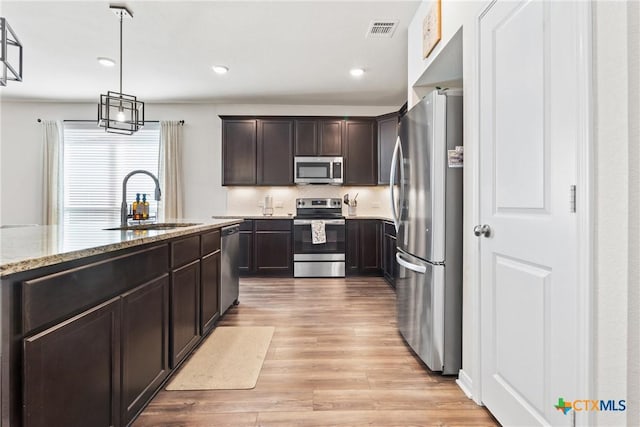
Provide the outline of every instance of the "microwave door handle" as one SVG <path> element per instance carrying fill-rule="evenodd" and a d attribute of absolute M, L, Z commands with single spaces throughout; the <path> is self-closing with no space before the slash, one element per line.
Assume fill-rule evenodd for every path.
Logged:
<path fill-rule="evenodd" d="M 399 224 L 398 209 L 396 205 L 395 198 L 395 183 L 396 173 L 398 158 L 398 153 L 401 148 L 401 141 L 400 136 L 398 136 L 394 149 L 392 157 L 390 173 L 390 201 L 391 205 L 392 217 L 396 231 L 397 233 L 399 229 Z M 402 182 L 402 175 L 401 180 Z"/>

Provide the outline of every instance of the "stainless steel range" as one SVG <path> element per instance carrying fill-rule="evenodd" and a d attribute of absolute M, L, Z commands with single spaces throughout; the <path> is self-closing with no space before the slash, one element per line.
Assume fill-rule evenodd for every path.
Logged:
<path fill-rule="evenodd" d="M 338 198 L 321 199 L 309 198 L 301 198 L 296 201 L 297 210 L 294 220 L 294 277 L 345 277 L 345 221 L 342 211 L 342 200 Z"/>

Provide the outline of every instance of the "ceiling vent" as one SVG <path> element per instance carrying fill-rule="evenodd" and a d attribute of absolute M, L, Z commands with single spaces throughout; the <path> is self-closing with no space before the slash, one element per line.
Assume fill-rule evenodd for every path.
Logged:
<path fill-rule="evenodd" d="M 366 35 L 367 38 L 391 38 L 395 31 L 398 21 L 396 20 L 376 20 L 370 22 Z"/>

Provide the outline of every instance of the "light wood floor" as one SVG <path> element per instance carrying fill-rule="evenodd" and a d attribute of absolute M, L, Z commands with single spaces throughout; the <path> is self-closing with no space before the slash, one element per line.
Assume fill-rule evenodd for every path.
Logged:
<path fill-rule="evenodd" d="M 139 417 L 134 426 L 438 426 L 444 425 L 475 426 L 498 425 L 489 413 L 467 398 L 457 386 L 454 378 L 431 373 L 413 356 L 396 329 L 394 291 L 380 278 L 318 279 L 273 279 L 254 278 L 241 280 L 239 306 L 230 309 L 218 326 L 262 325 L 276 327 L 275 332 L 255 390 L 203 391 L 161 391 Z"/>

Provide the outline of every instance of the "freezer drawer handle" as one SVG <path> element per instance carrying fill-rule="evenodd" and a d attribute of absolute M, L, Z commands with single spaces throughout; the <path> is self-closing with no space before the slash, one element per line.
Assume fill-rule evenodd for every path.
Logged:
<path fill-rule="evenodd" d="M 396 260 L 397 260 L 399 264 L 408 269 L 416 272 L 421 274 L 425 274 L 426 272 L 426 267 L 408 262 L 401 257 L 400 253 L 396 253 Z"/>

